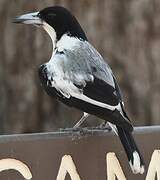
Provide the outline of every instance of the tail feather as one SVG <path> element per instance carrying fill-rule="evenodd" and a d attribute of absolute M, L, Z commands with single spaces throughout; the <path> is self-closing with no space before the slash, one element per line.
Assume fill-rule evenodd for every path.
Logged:
<path fill-rule="evenodd" d="M 117 132 L 127 155 L 129 162 L 130 165 L 133 172 L 133 173 L 137 174 L 138 173 L 143 174 L 144 172 L 144 162 L 142 157 L 135 142 L 133 137 L 131 133 L 131 132 L 128 131 L 123 129 L 123 128 L 117 126 Z"/>

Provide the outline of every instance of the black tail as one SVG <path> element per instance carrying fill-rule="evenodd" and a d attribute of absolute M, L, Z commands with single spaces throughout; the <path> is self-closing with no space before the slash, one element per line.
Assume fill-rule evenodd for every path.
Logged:
<path fill-rule="evenodd" d="M 139 151 L 132 135 L 132 132 L 127 131 L 122 128 L 117 126 L 117 132 L 127 155 L 129 162 L 130 165 L 133 172 L 133 173 L 137 174 L 138 173 L 143 174 L 144 172 L 144 164 L 143 159 Z"/>

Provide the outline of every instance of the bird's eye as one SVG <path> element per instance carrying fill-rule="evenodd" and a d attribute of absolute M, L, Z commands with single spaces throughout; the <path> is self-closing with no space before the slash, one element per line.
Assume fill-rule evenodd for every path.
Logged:
<path fill-rule="evenodd" d="M 37 17 L 40 17 L 40 13 L 39 14 L 38 12 Z"/>

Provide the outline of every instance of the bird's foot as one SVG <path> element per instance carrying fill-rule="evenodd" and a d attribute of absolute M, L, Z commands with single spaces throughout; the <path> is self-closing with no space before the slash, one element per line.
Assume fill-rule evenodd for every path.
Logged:
<path fill-rule="evenodd" d="M 65 128 L 61 128 L 60 130 L 61 132 L 72 133 L 76 133 L 82 135 L 87 134 L 92 132 L 107 131 L 105 130 L 109 131 L 113 131 L 112 130 L 108 123 L 105 122 L 99 125 L 100 126 L 92 127 L 82 127 L 84 128 L 80 127 Z"/>
<path fill-rule="evenodd" d="M 78 133 L 83 134 L 84 132 L 83 128 L 79 127 L 75 127 L 71 128 L 61 128 L 60 130 L 61 132 L 74 133 Z"/>
<path fill-rule="evenodd" d="M 107 122 L 104 122 L 100 124 L 97 128 L 97 129 L 104 130 L 112 131 L 112 129 Z"/>
<path fill-rule="evenodd" d="M 70 132 L 70 131 L 74 132 L 79 131 L 83 128 L 78 127 L 78 128 L 73 127 L 71 128 L 60 128 L 60 131 Z"/>

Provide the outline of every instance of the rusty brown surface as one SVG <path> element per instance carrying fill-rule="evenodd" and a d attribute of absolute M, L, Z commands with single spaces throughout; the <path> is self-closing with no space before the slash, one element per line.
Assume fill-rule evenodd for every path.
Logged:
<path fill-rule="evenodd" d="M 111 152 L 115 152 L 119 160 L 127 180 L 141 180 L 145 179 L 146 174 L 142 175 L 133 175 L 130 169 L 126 156 L 118 138 L 110 132 L 106 131 L 92 130 L 87 130 L 83 133 L 75 132 L 59 132 L 47 133 L 22 135 L 4 136 L 0 136 L 0 159 L 7 158 L 14 158 L 22 161 L 27 164 L 31 171 L 33 175 L 33 180 L 55 180 L 57 175 L 61 160 L 63 155 L 71 155 L 76 166 L 78 172 L 82 180 L 106 180 L 106 163 L 105 159 L 106 153 Z M 144 156 L 147 168 L 152 154 L 155 149 L 160 149 L 160 127 L 154 127 L 136 128 L 134 133 L 136 141 L 138 145 L 140 150 Z M 21 180 L 24 178 L 15 171 L 11 170 L 7 171 L 0 172 L 0 179 L 3 180 Z"/>

